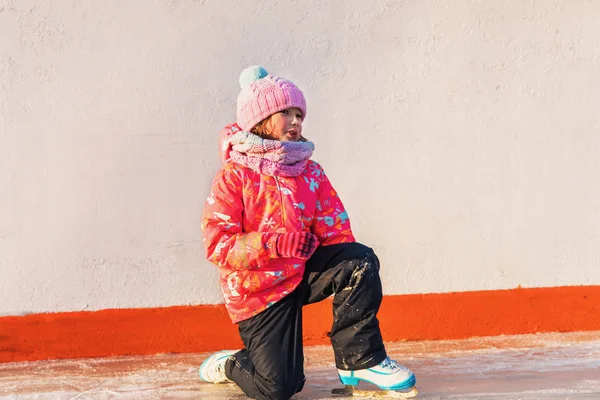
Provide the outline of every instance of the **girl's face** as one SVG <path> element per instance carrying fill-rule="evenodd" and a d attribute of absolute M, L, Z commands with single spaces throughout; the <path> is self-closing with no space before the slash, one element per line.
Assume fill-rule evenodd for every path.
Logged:
<path fill-rule="evenodd" d="M 281 111 L 274 114 L 267 120 L 265 128 L 269 132 L 271 137 L 276 140 L 297 142 L 301 139 L 303 116 L 301 111 L 299 108 L 293 107 Z"/>

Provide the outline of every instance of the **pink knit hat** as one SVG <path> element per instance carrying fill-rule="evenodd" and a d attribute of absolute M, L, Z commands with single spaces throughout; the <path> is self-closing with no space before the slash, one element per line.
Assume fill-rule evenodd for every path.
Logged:
<path fill-rule="evenodd" d="M 292 82 L 283 78 L 270 75 L 265 69 L 259 66 L 252 66 L 245 69 L 241 72 L 239 80 L 241 91 L 237 100 L 237 124 L 245 131 L 249 131 L 259 122 L 273 114 L 282 110 L 293 107 L 299 108 L 302 112 L 304 118 L 306 115 L 306 102 L 302 91 Z"/>

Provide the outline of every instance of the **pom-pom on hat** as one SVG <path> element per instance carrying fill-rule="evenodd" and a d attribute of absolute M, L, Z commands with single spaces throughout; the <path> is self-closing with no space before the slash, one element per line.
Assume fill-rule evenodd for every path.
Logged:
<path fill-rule="evenodd" d="M 257 66 L 250 66 L 242 71 L 239 78 L 239 82 L 241 90 L 237 100 L 237 124 L 245 131 L 249 131 L 259 122 L 273 114 L 288 108 L 295 107 L 300 109 L 304 118 L 306 115 L 306 102 L 302 91 L 292 82 L 283 78 L 270 75 L 263 67 Z"/>

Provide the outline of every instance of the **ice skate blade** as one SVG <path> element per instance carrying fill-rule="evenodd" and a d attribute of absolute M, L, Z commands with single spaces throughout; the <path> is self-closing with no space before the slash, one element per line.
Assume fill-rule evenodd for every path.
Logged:
<path fill-rule="evenodd" d="M 343 388 L 336 388 L 331 391 L 332 395 L 347 397 L 372 398 L 395 398 L 408 399 L 416 397 L 418 392 L 415 386 L 406 391 L 382 390 L 363 390 L 355 389 L 354 386 L 348 385 Z"/>

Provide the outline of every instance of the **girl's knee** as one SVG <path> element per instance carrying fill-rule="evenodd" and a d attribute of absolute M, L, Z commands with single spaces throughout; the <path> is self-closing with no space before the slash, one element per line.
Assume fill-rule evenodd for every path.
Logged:
<path fill-rule="evenodd" d="M 295 394 L 301 391 L 304 385 L 304 380 L 300 383 L 296 382 L 285 382 L 282 381 L 278 382 L 273 382 L 269 387 L 264 389 L 264 400 L 288 400 Z"/>
<path fill-rule="evenodd" d="M 356 262 L 355 264 L 354 271 L 362 271 L 370 274 L 377 273 L 378 275 L 380 266 L 379 261 L 372 248 L 360 244 L 362 252 L 362 256 L 355 258 Z"/>
<path fill-rule="evenodd" d="M 375 254 L 373 249 L 363 244 L 356 242 L 351 243 L 347 243 L 344 249 L 342 258 L 346 260 L 366 260 L 371 263 L 376 265 L 378 268 L 379 262 Z"/>

